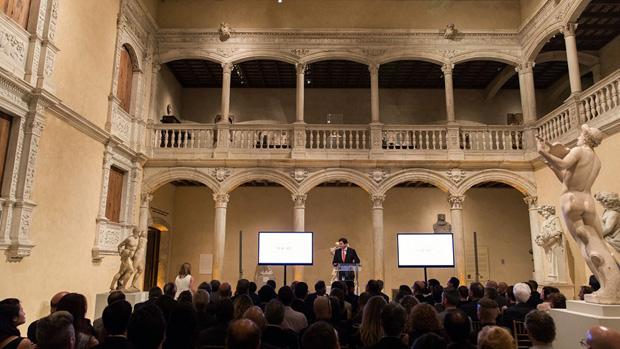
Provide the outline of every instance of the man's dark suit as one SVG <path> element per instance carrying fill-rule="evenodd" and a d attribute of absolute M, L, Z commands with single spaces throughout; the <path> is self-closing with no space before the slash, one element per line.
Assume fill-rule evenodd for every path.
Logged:
<path fill-rule="evenodd" d="M 336 249 L 333 259 L 332 264 L 349 263 L 360 263 L 360 260 L 354 249 L 347 247 L 345 249 L 345 257 L 343 261 L 342 254 L 342 249 Z M 347 272 L 339 272 L 338 280 L 355 280 L 355 273 L 351 271 Z"/>

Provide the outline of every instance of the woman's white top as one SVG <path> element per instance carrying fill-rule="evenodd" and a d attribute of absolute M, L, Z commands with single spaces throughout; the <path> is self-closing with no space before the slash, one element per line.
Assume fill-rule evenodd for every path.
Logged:
<path fill-rule="evenodd" d="M 189 274 L 182 277 L 178 275 L 176 276 L 175 283 L 177 291 L 176 292 L 175 299 L 179 298 L 180 293 L 187 290 L 190 290 L 190 285 L 191 275 Z"/>

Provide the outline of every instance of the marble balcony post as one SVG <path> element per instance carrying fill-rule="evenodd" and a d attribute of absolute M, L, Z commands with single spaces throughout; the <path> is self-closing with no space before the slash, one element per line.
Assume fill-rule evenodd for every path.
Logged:
<path fill-rule="evenodd" d="M 301 232 L 305 231 L 305 202 L 308 195 L 302 194 L 293 194 L 292 199 L 294 203 L 293 217 L 294 223 L 294 230 L 297 232 Z M 303 281 L 304 266 L 295 266 L 294 269 L 294 281 Z"/>
<path fill-rule="evenodd" d="M 384 280 L 385 265 L 384 256 L 384 227 L 383 204 L 385 197 L 384 195 L 371 195 L 372 209 L 373 242 L 374 260 L 373 278 L 376 280 Z"/>
<path fill-rule="evenodd" d="M 575 34 L 577 26 L 577 23 L 568 23 L 562 27 L 561 31 L 564 36 L 568 67 L 569 71 L 569 79 L 570 83 L 571 93 L 576 93 L 582 91 L 580 70 L 578 56 L 576 40 Z"/>
<path fill-rule="evenodd" d="M 225 248 L 226 224 L 227 206 L 229 199 L 229 195 L 224 193 L 217 193 L 212 195 L 215 202 L 214 237 L 213 264 L 212 279 L 222 280 Z"/>
<path fill-rule="evenodd" d="M 465 197 L 458 195 L 451 195 L 447 198 L 450 204 L 451 222 L 454 241 L 455 269 L 456 276 L 463 284 L 465 281 L 465 246 L 464 237 L 463 214 L 463 204 Z"/>
<path fill-rule="evenodd" d="M 454 101 L 453 82 L 453 78 L 452 73 L 454 65 L 450 63 L 448 64 L 444 64 L 441 69 L 444 75 L 445 89 L 446 110 L 447 122 L 449 123 L 455 123 L 455 108 Z"/>

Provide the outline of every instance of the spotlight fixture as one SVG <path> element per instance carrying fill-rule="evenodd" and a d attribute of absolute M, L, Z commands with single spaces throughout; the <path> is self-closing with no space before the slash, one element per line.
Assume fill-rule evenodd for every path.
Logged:
<path fill-rule="evenodd" d="M 278 5 L 279 4 L 283 3 L 283 0 L 277 0 Z"/>

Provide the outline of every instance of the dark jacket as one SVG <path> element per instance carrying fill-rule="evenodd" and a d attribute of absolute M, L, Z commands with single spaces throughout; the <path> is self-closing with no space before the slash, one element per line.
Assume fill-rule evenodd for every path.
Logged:
<path fill-rule="evenodd" d="M 408 349 L 409 347 L 403 343 L 401 339 L 396 337 L 383 337 L 379 342 L 373 345 L 366 347 L 366 349 Z"/>
<path fill-rule="evenodd" d="M 94 349 L 133 349 L 132 345 L 126 337 L 120 336 L 109 336 L 104 339 L 104 341 L 93 348 Z"/>

